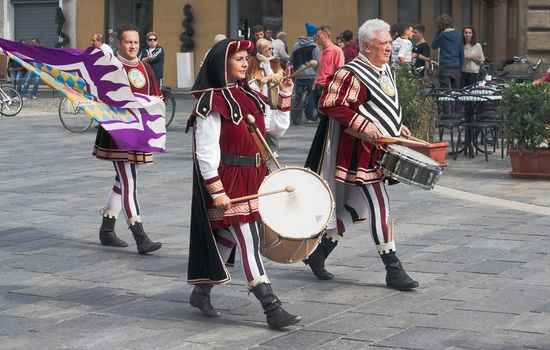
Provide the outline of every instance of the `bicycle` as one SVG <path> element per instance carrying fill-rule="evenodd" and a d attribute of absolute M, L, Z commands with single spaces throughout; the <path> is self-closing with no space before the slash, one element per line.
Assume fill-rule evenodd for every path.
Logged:
<path fill-rule="evenodd" d="M 171 92 L 171 88 L 167 87 L 162 87 L 161 91 L 163 95 L 166 109 L 165 116 L 165 126 L 167 129 L 174 119 L 176 106 L 175 98 Z"/>
<path fill-rule="evenodd" d="M 8 117 L 12 117 L 18 114 L 21 110 L 23 106 L 23 101 L 21 95 L 14 89 L 10 87 L 0 87 L 0 114 Z"/>
<path fill-rule="evenodd" d="M 93 119 L 88 117 L 80 107 L 78 102 L 76 105 L 70 101 L 65 97 L 63 97 L 58 108 L 58 115 L 63 126 L 68 130 L 75 133 L 80 133 L 86 131 L 93 123 Z M 170 125 L 173 120 L 175 113 L 175 99 L 171 93 L 169 88 L 162 88 L 161 90 L 163 94 L 166 108 L 165 123 L 166 128 Z"/>
<path fill-rule="evenodd" d="M 502 70 L 496 72 L 496 76 L 505 80 L 511 80 L 517 82 L 523 83 L 528 82 L 533 82 L 536 78 L 536 73 L 538 69 L 542 63 L 542 59 L 539 59 L 536 63 L 532 64 L 524 57 L 514 56 L 511 64 L 504 66 Z"/>
<path fill-rule="evenodd" d="M 63 126 L 68 130 L 75 133 L 80 133 L 86 131 L 93 124 L 93 119 L 87 116 L 81 108 L 79 100 L 76 104 L 67 99 L 67 97 L 63 97 L 60 102 L 58 109 L 59 118 Z"/>
<path fill-rule="evenodd" d="M 435 88 L 433 81 L 436 76 L 437 76 L 438 72 L 438 62 L 430 60 L 428 67 L 428 69 L 425 74 L 426 77 L 422 78 L 422 72 L 426 69 L 425 65 L 415 68 L 414 67 L 414 71 L 418 76 L 422 85 L 422 94 L 426 95 L 432 92 Z"/>
<path fill-rule="evenodd" d="M 430 79 L 437 75 L 438 66 L 439 66 L 438 62 L 436 61 L 430 60 L 428 67 L 428 69 L 426 73 Z M 425 69 L 425 65 L 423 65 L 414 69 L 419 76 Z"/>

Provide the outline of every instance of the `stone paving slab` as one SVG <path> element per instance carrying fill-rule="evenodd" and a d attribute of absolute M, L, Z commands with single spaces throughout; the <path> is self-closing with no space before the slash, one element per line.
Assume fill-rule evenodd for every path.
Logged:
<path fill-rule="evenodd" d="M 0 118 L 0 163 L 2 167 L 0 186 L 0 349 L 149 349 L 154 350 L 203 349 L 550 349 L 550 217 L 498 205 L 498 199 L 550 207 L 550 181 L 509 178 L 509 159 L 492 154 L 488 163 L 483 157 L 451 159 L 438 185 L 465 192 L 465 200 L 404 185 L 389 186 L 399 256 L 408 272 L 422 284 L 414 293 L 395 292 L 384 287 L 384 268 L 374 248 L 367 225 L 354 226 L 327 261 L 328 268 L 338 277 L 332 281 L 319 281 L 303 263 L 284 265 L 265 261 L 275 291 L 287 310 L 303 316 L 303 321 L 285 331 L 268 330 L 260 305 L 248 292 L 239 262 L 232 270 L 232 283 L 213 289 L 212 303 L 223 311 L 221 319 L 206 319 L 187 303 L 192 288 L 186 284 L 191 183 L 190 135 L 183 132 L 192 100 L 178 97 L 178 113 L 168 133 L 168 152 L 155 156 L 156 164 L 140 168 L 140 199 L 145 227 L 152 237 L 163 242 L 163 248 L 150 256 L 137 255 L 129 230 L 120 222 L 116 232 L 131 245 L 122 249 L 103 247 L 98 242 L 99 212 L 114 176 L 112 165 L 90 157 L 95 134 L 93 128 L 81 134 L 72 134 L 63 129 L 55 112 L 57 101 L 38 99 L 28 103 L 17 118 Z M 281 164 L 302 165 L 317 124 L 292 126 L 281 140 Z M 468 193 L 486 196 L 487 202 L 468 201 Z"/>

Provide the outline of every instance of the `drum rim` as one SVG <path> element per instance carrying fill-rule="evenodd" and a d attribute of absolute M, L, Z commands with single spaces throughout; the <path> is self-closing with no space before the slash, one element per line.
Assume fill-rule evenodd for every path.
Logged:
<path fill-rule="evenodd" d="M 434 180 L 431 185 L 425 185 L 418 182 L 415 182 L 409 179 L 403 177 L 399 175 L 393 173 L 388 170 L 381 168 L 381 170 L 385 176 L 389 177 L 400 182 L 401 183 L 409 185 L 416 187 L 419 187 L 425 190 L 432 190 L 435 185 L 437 181 L 437 175 L 434 179 Z M 439 175 L 441 174 L 436 174 Z"/>

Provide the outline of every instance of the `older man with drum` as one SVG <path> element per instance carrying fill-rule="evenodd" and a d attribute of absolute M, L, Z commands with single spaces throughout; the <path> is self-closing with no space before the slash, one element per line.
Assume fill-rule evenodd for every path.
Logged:
<path fill-rule="evenodd" d="M 384 137 L 410 136 L 410 131 L 402 123 L 401 110 L 393 72 L 388 64 L 391 56 L 392 44 L 389 24 L 379 19 L 373 19 L 365 22 L 359 29 L 359 42 L 361 51 L 357 58 L 340 68 L 327 83 L 319 102 L 318 109 L 328 117 L 321 121 L 305 164 L 328 181 L 335 197 L 336 207 L 336 219 L 326 232 L 316 250 L 304 261 L 318 278 L 324 280 L 334 279 L 333 275 L 325 269 L 325 261 L 343 235 L 354 223 L 367 220 L 376 247 L 386 268 L 386 285 L 390 288 L 401 290 L 410 290 L 418 287 L 418 283 L 408 276 L 396 255 L 396 249 L 392 233 L 392 221 L 389 216 L 389 200 L 385 186 L 385 180 L 391 181 L 374 167 L 381 150 L 381 145 L 374 140 Z"/>

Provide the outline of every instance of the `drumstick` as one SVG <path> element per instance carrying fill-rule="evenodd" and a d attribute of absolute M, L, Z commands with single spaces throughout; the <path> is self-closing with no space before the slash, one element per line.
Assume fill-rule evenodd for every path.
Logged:
<path fill-rule="evenodd" d="M 347 128 L 343 131 L 355 137 L 375 144 L 380 142 L 389 143 L 401 142 L 406 144 L 419 145 L 425 145 L 428 143 L 424 141 L 419 142 L 400 137 L 382 137 L 377 139 L 373 139 L 366 135 L 358 132 L 350 128 Z"/>
<path fill-rule="evenodd" d="M 257 127 L 254 127 L 254 131 L 256 135 L 264 147 L 268 152 L 271 158 L 279 170 L 280 168 L 281 170 L 281 166 L 267 143 L 265 139 Z M 248 114 L 247 118 L 247 122 L 251 125 L 255 125 L 255 118 L 250 114 Z"/>
<path fill-rule="evenodd" d="M 359 139 L 375 144 L 380 142 L 389 143 L 394 143 L 400 141 L 399 139 L 390 137 L 383 137 L 376 139 L 374 139 L 365 134 L 360 133 L 350 128 L 345 128 L 344 132 Z"/>
<path fill-rule="evenodd" d="M 385 138 L 380 138 L 375 141 L 382 142 L 389 142 L 387 141 L 394 142 L 400 142 L 405 144 L 418 145 L 427 145 L 428 143 L 424 141 L 420 142 L 407 139 L 408 138 L 400 137 L 383 137 Z"/>
<path fill-rule="evenodd" d="M 319 63 L 315 60 L 312 60 L 308 61 L 307 65 L 303 66 L 295 71 L 295 72 L 289 75 L 288 78 L 292 78 L 300 73 L 306 69 L 311 68 L 315 68 L 318 64 Z"/>
<path fill-rule="evenodd" d="M 407 135 L 409 136 L 404 136 L 407 138 L 414 141 L 421 142 L 425 144 L 430 144 L 430 143 L 426 141 L 419 138 L 414 137 L 411 135 Z"/>
<path fill-rule="evenodd" d="M 319 63 L 315 60 L 309 60 L 307 64 L 298 69 L 293 73 L 288 76 L 287 78 L 292 78 L 297 75 L 301 73 L 305 70 L 309 68 L 315 68 L 318 64 Z M 274 85 L 269 86 L 269 90 L 278 86 L 278 84 L 274 84 Z"/>
<path fill-rule="evenodd" d="M 276 190 L 260 193 L 241 197 L 235 198 L 230 200 L 230 203 L 235 203 L 249 200 L 258 198 L 259 197 L 274 194 L 285 192 L 291 193 L 291 192 L 295 191 L 295 187 L 290 185 L 288 186 L 287 186 L 283 189 Z"/>

